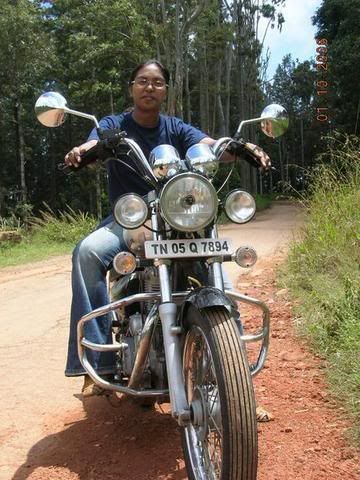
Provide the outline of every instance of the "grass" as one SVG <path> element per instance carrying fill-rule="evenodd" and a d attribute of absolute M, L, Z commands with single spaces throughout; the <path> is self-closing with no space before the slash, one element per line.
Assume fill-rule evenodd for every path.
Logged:
<path fill-rule="evenodd" d="M 261 195 L 256 193 L 255 197 L 256 205 L 256 209 L 258 212 L 266 209 L 270 207 L 271 203 L 276 199 L 276 195 L 274 194 L 265 194 Z"/>
<path fill-rule="evenodd" d="M 8 242 L 0 242 L 0 267 L 12 266 L 31 262 L 43 260 L 52 256 L 70 253 L 79 239 L 80 239 L 90 232 L 97 225 L 97 220 L 90 216 L 81 212 L 75 212 L 69 206 L 65 212 L 54 213 L 48 206 L 39 216 L 31 220 L 31 229 L 28 231 L 22 230 L 23 237 L 22 242 L 15 244 Z"/>
<path fill-rule="evenodd" d="M 312 194 L 308 206 L 308 214 L 302 242 L 292 246 L 283 279 L 296 300 L 300 331 L 307 337 L 315 350 L 325 356 L 329 367 L 327 371 L 331 389 L 338 398 L 346 407 L 354 421 L 353 432 L 356 444 L 360 445 L 360 402 L 359 398 L 360 386 L 360 297 L 360 166 L 358 158 L 360 147 L 360 140 L 347 137 L 341 140 L 332 140 L 328 152 L 324 155 L 326 162 L 316 172 L 312 181 Z"/>

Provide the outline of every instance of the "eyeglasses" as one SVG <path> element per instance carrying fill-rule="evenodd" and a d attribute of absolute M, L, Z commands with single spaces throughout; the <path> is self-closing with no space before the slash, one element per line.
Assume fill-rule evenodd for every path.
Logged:
<path fill-rule="evenodd" d="M 156 79 L 152 80 L 144 77 L 139 77 L 132 81 L 131 84 L 144 88 L 151 84 L 154 88 L 159 89 L 161 89 L 168 86 L 168 84 L 166 84 L 165 80 L 161 79 Z"/>

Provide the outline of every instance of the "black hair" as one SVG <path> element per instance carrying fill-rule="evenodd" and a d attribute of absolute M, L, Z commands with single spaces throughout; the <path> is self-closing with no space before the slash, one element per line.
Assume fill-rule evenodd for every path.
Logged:
<path fill-rule="evenodd" d="M 129 87 L 135 79 L 138 72 L 143 68 L 149 65 L 153 64 L 157 66 L 161 72 L 165 80 L 166 84 L 168 84 L 170 79 L 170 74 L 167 68 L 162 65 L 158 60 L 154 59 L 150 59 L 138 65 L 132 72 L 130 76 L 129 83 Z"/>

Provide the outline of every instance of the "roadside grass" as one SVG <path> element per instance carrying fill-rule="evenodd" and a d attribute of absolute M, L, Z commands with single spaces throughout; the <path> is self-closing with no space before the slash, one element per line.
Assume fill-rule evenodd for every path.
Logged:
<path fill-rule="evenodd" d="M 81 212 L 76 212 L 69 207 L 63 212 L 55 213 L 48 207 L 40 213 L 40 216 L 32 218 L 30 222 L 30 227 L 28 230 L 17 228 L 22 235 L 22 239 L 20 243 L 13 243 L 9 241 L 0 242 L 0 268 L 8 266 L 13 266 L 46 259 L 52 256 L 67 254 L 71 252 L 78 240 L 85 236 L 96 226 L 97 222 L 95 218 Z"/>
<path fill-rule="evenodd" d="M 257 194 L 255 195 L 256 207 L 257 211 L 261 211 L 266 209 L 270 207 L 272 202 L 277 199 L 276 198 L 276 194 L 272 194 L 268 193 L 270 194 L 262 194 L 264 195 Z"/>
<path fill-rule="evenodd" d="M 295 309 L 300 330 L 309 340 L 314 349 L 326 358 L 328 366 L 327 372 L 330 385 L 333 392 L 344 405 L 354 420 L 354 427 L 352 431 L 356 443 L 360 446 L 360 267 L 360 164 L 358 158 L 360 147 L 360 139 L 346 137 L 343 141 L 333 140 L 325 157 L 326 163 L 321 165 L 313 177 L 311 198 L 308 205 L 307 219 L 301 243 L 293 244 L 288 259 L 282 278 L 295 301 Z"/>

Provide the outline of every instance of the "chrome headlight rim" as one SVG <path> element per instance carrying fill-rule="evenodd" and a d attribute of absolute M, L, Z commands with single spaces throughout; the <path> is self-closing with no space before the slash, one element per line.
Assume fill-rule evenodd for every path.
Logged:
<path fill-rule="evenodd" d="M 158 180 L 160 182 L 166 182 L 181 172 L 182 168 L 182 164 L 180 156 L 176 148 L 169 144 L 161 144 L 154 148 L 150 153 L 149 159 L 149 163 L 152 169 L 154 175 Z"/>
<path fill-rule="evenodd" d="M 217 215 L 218 211 L 218 196 L 214 186 L 212 184 L 209 179 L 198 173 L 192 172 L 184 172 L 173 177 L 165 184 L 161 192 L 159 199 L 160 208 L 160 212 L 162 217 L 168 225 L 176 231 L 190 233 L 196 231 L 202 230 L 208 226 L 213 222 Z M 166 209 L 163 208 L 164 200 L 167 191 L 175 182 L 179 181 L 184 178 L 192 178 L 199 181 L 208 186 L 211 195 L 214 201 L 214 208 L 211 216 L 204 224 L 200 226 L 196 226 L 189 228 L 185 228 L 179 225 L 172 221 L 170 216 L 166 214 Z"/>
<path fill-rule="evenodd" d="M 113 210 L 113 216 L 115 220 L 119 225 L 125 229 L 129 230 L 133 230 L 138 228 L 142 226 L 146 221 L 149 215 L 149 211 L 148 206 L 143 198 L 139 194 L 133 193 L 125 193 L 118 197 L 114 203 Z M 138 200 L 143 208 L 143 214 L 137 222 L 132 224 L 127 223 L 122 220 L 119 216 L 117 212 L 117 208 L 120 208 L 121 200 L 123 203 L 126 197 L 131 198 Z"/>
<path fill-rule="evenodd" d="M 254 197 L 248 192 L 244 190 L 238 189 L 234 189 L 227 194 L 224 201 L 224 210 L 226 215 L 231 222 L 238 224 L 245 224 L 252 220 L 256 212 L 256 203 Z M 253 208 L 251 214 L 243 220 L 241 221 L 233 216 L 229 213 L 230 209 L 230 203 L 234 200 L 233 196 L 240 194 L 246 197 L 253 204 Z"/>
<path fill-rule="evenodd" d="M 188 148 L 187 153 L 186 151 L 185 159 L 190 168 L 191 171 L 202 175 L 209 179 L 213 179 L 218 171 L 219 165 L 219 160 L 216 156 L 213 150 L 211 145 L 204 143 L 197 143 Z"/>

